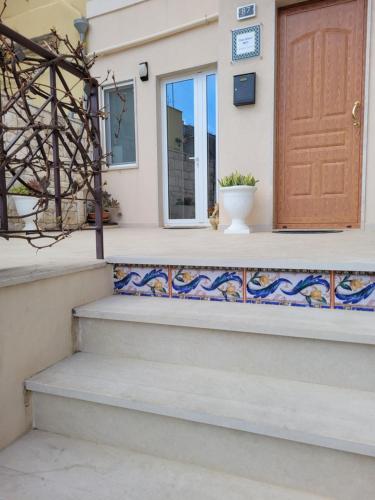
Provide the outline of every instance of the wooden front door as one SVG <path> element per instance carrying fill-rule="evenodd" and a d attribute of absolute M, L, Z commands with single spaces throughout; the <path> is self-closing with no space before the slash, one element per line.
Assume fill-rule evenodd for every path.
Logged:
<path fill-rule="evenodd" d="M 362 139 L 366 0 L 321 0 L 279 10 L 278 23 L 278 61 L 276 185 L 276 227 L 281 228 L 354 228 L 360 226 L 361 182 L 361 157 Z"/>

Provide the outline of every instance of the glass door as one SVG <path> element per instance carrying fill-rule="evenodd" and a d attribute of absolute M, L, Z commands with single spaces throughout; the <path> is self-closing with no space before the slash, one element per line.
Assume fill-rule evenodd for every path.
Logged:
<path fill-rule="evenodd" d="M 216 75 L 212 73 L 201 73 L 190 77 L 166 81 L 162 86 L 163 106 L 163 168 L 164 224 L 171 226 L 207 225 L 209 208 L 216 202 Z"/>

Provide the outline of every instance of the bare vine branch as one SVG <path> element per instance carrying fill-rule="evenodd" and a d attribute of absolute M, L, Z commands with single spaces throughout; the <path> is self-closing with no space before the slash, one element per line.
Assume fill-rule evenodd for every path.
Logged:
<path fill-rule="evenodd" d="M 50 247 L 64 239 L 76 230 L 82 229 L 84 222 L 73 227 L 69 223 L 69 216 L 75 205 L 97 197 L 93 184 L 96 169 L 104 170 L 107 165 L 107 155 L 100 148 L 100 159 L 93 160 L 93 148 L 98 146 L 99 134 L 95 124 L 97 120 L 108 118 L 105 109 L 99 109 L 94 115 L 90 103 L 90 96 L 97 82 L 89 75 L 96 57 L 86 55 L 84 43 L 72 44 L 68 37 L 59 35 L 52 27 L 50 38 L 42 44 L 56 56 L 48 60 L 15 43 L 12 39 L 0 34 L 0 88 L 1 92 L 0 121 L 0 174 L 5 175 L 6 192 L 0 194 L 6 197 L 14 193 L 33 196 L 35 201 L 32 211 L 27 214 L 9 215 L 9 220 L 33 217 L 35 228 L 31 233 L 0 231 L 0 237 L 8 239 L 23 239 L 37 249 Z M 53 234 L 47 230 L 44 217 L 56 203 L 57 199 L 63 207 L 62 217 L 57 218 Z M 81 71 L 82 77 L 68 77 L 61 66 L 64 61 L 73 65 Z M 112 74 L 115 89 L 123 106 L 118 118 L 118 135 L 125 106 L 125 97 L 120 93 Z M 61 190 L 57 193 L 55 187 L 57 174 L 61 180 Z M 4 0 L 0 16 L 0 23 L 7 6 L 8 1 Z M 100 86 L 110 78 L 112 72 L 108 71 Z"/>

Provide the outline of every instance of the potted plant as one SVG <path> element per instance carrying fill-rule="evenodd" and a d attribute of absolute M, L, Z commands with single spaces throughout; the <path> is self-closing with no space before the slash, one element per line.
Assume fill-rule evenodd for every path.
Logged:
<path fill-rule="evenodd" d="M 110 193 L 103 189 L 102 194 L 102 217 L 103 223 L 107 223 L 111 221 L 116 222 L 116 220 L 121 214 L 119 209 L 120 205 L 118 201 L 113 198 Z M 87 220 L 90 224 L 95 222 L 95 204 L 94 200 L 87 200 Z"/>
<path fill-rule="evenodd" d="M 111 194 L 106 191 L 103 191 L 103 205 L 104 209 L 108 211 L 110 215 L 110 221 L 114 223 L 117 223 L 119 218 L 122 215 L 120 211 L 120 205 L 118 201 L 111 196 Z"/>
<path fill-rule="evenodd" d="M 22 218 L 25 224 L 24 229 L 26 231 L 32 231 L 38 229 L 34 221 L 35 214 L 24 217 L 28 214 L 32 214 L 36 209 L 37 201 L 36 192 L 41 192 L 41 187 L 39 183 L 35 178 L 27 183 L 27 187 L 23 184 L 19 184 L 14 186 L 10 189 L 9 193 L 12 197 L 15 203 L 16 209 L 19 217 Z"/>
<path fill-rule="evenodd" d="M 95 223 L 95 201 L 93 200 L 88 200 L 87 203 L 87 222 L 90 223 Z M 110 215 L 109 211 L 105 209 L 105 208 L 103 203 L 102 214 L 102 219 L 103 223 L 108 223 L 110 219 Z"/>
<path fill-rule="evenodd" d="M 254 176 L 250 174 L 244 175 L 240 174 L 237 170 L 231 174 L 219 180 L 220 190 L 223 195 L 223 202 L 224 208 L 228 213 L 231 218 L 231 225 L 223 232 L 227 234 L 250 234 L 250 229 L 245 220 L 250 213 L 252 209 L 254 201 L 254 196 L 257 189 L 256 186 L 257 181 Z"/>
<path fill-rule="evenodd" d="M 219 204 L 217 203 L 215 203 L 214 207 L 213 207 L 208 210 L 209 220 L 210 223 L 213 230 L 217 230 L 219 225 Z"/>

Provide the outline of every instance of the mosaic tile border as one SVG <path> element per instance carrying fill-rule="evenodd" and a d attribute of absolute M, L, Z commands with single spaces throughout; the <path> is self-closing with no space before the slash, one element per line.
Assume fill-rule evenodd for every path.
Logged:
<path fill-rule="evenodd" d="M 145 265 L 125 264 L 113 264 L 114 293 L 124 295 L 155 296 L 166 298 L 250 303 L 331 309 L 375 311 L 375 273 L 355 272 L 318 271 L 308 270 L 232 268 L 221 267 L 176 266 L 149 264 Z"/>
<path fill-rule="evenodd" d="M 339 273 L 335 273 L 334 280 L 334 286 L 335 308 L 340 309 L 362 310 L 371 311 L 375 311 L 375 274 L 355 272 Z"/>

